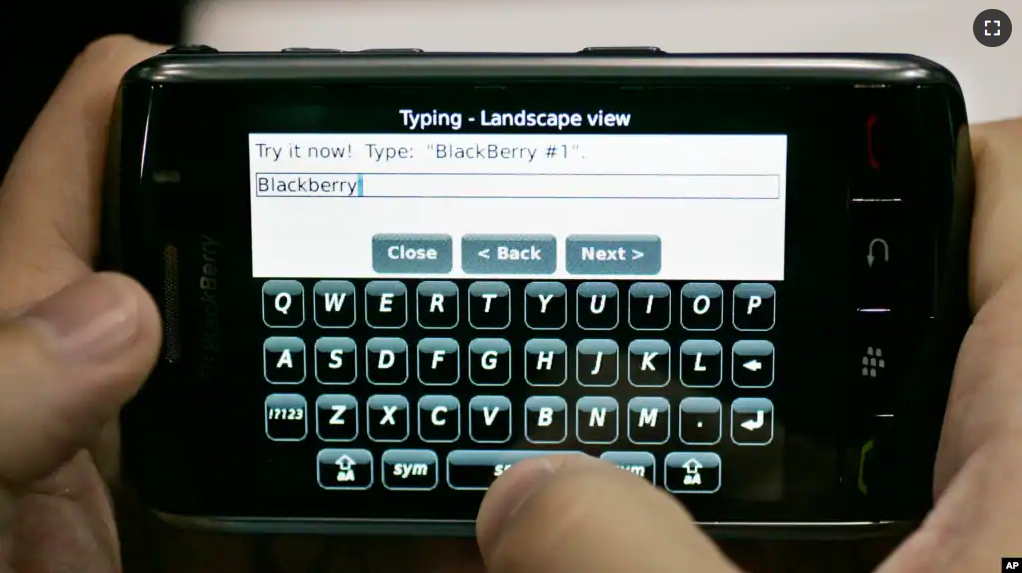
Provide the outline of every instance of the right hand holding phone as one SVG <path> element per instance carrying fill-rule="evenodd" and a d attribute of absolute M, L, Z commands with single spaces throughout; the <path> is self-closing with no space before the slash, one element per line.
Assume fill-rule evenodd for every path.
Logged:
<path fill-rule="evenodd" d="M 971 258 L 971 294 L 976 316 L 960 352 L 943 431 L 934 482 L 935 507 L 922 526 L 895 551 L 876 573 L 930 573 L 980 571 L 997 567 L 1001 558 L 1022 555 L 1022 434 L 1022 279 L 1022 121 L 1017 120 L 977 126 L 972 131 L 977 191 Z M 718 573 L 738 571 L 692 523 L 685 509 L 670 496 L 658 492 L 639 479 L 608 464 L 582 457 L 528 459 L 510 470 L 489 490 L 480 512 L 477 537 L 490 573 L 572 573 L 578 571 L 666 573 L 680 571 Z"/>

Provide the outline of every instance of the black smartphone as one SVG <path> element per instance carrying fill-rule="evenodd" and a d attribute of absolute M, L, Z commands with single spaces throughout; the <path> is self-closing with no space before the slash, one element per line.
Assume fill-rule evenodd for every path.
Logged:
<path fill-rule="evenodd" d="M 158 366 L 123 416 L 125 474 L 149 508 L 177 523 L 235 531 L 471 535 L 479 503 L 493 480 L 520 459 L 560 452 L 587 452 L 674 494 L 716 535 L 867 535 L 914 523 L 930 508 L 933 463 L 957 349 L 969 321 L 967 258 L 972 192 L 964 98 L 952 73 L 931 61 L 904 55 L 675 55 L 652 48 L 592 48 L 573 54 L 434 54 L 413 50 L 286 50 L 280 53 L 223 53 L 201 46 L 175 48 L 132 69 L 123 80 L 112 136 L 104 241 L 105 263 L 140 279 L 161 305 L 165 337 Z"/>

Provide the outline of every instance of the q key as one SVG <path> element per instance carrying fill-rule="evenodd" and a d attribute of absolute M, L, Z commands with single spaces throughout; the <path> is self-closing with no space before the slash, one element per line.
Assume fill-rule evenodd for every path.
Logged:
<path fill-rule="evenodd" d="M 270 280 L 265 283 L 262 290 L 263 308 L 263 321 L 269 328 L 296 328 L 302 325 L 305 319 L 304 298 L 304 288 L 301 282 L 294 280 Z"/>

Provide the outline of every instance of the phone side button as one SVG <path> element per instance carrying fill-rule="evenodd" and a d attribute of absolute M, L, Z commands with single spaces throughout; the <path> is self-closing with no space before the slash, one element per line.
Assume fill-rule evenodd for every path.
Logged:
<path fill-rule="evenodd" d="M 360 50 L 357 53 L 366 54 L 404 55 L 419 54 L 425 53 L 425 50 L 418 48 L 373 48 Z"/>
<path fill-rule="evenodd" d="M 196 54 L 209 54 L 218 53 L 217 49 L 207 45 L 196 44 L 192 45 L 182 45 L 174 46 L 166 50 L 163 54 L 179 54 L 183 55 L 185 54 L 189 55 Z"/>
<path fill-rule="evenodd" d="M 609 47 L 587 47 L 577 53 L 582 55 L 605 56 L 631 56 L 668 55 L 663 49 L 653 46 L 631 46 L 615 47 L 611 46 Z"/>
<path fill-rule="evenodd" d="M 289 47 L 281 50 L 281 53 L 306 53 L 313 54 L 317 53 L 330 54 L 344 53 L 343 50 L 330 48 L 319 48 L 297 47 Z"/>

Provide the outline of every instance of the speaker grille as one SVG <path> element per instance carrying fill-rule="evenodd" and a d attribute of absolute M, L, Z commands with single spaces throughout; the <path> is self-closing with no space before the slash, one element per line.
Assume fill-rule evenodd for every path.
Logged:
<path fill-rule="evenodd" d="M 172 245 L 166 245 L 163 252 L 164 272 L 164 281 L 162 311 L 164 332 L 163 353 L 165 361 L 172 363 L 181 360 L 181 344 L 179 332 L 179 315 L 180 311 L 179 290 L 179 258 L 178 249 Z"/>

